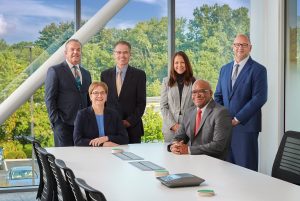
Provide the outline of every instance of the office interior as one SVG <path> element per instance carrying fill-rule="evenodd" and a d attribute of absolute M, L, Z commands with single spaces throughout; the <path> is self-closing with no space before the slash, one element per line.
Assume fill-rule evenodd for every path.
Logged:
<path fill-rule="evenodd" d="M 289 130 L 300 131 L 300 126 L 298 118 L 298 114 L 300 111 L 300 94 L 298 89 L 300 85 L 300 60 L 299 55 L 300 43 L 299 45 L 300 38 L 299 33 L 300 23 L 299 14 L 300 0 L 249 0 L 250 7 L 249 11 L 250 25 L 250 35 L 252 46 L 251 56 L 257 61 L 262 64 L 267 68 L 268 78 L 268 98 L 267 102 L 262 109 L 262 131 L 259 136 L 259 172 L 265 174 L 270 175 L 277 150 L 284 132 Z M 176 48 L 175 38 L 174 37 L 175 33 L 169 30 L 168 35 L 170 41 L 168 41 L 168 59 L 170 62 L 170 57 Z M 166 0 L 166 8 L 168 8 L 168 14 L 172 15 L 172 8 L 175 15 L 176 10 L 181 8 L 176 7 L 180 2 L 170 0 Z M 296 36 L 292 30 L 297 29 Z M 169 28 L 175 26 L 168 23 Z M 61 59 L 62 55 L 56 58 Z M 130 1 L 125 3 L 130 4 Z M 293 43 L 296 39 L 296 44 Z"/>

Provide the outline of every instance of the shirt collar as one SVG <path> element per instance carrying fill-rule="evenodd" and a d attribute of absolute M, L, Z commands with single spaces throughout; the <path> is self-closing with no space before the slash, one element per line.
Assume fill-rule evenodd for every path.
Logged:
<path fill-rule="evenodd" d="M 212 100 L 212 97 L 209 102 L 202 108 L 197 107 L 197 112 L 200 108 L 202 110 L 202 114 L 203 114 L 208 105 Z"/>
<path fill-rule="evenodd" d="M 237 64 L 239 64 L 240 70 L 241 68 L 242 67 L 246 64 L 246 63 L 248 60 L 250 56 L 249 54 L 247 57 L 238 63 L 235 61 L 234 62 L 234 66 Z"/>
<path fill-rule="evenodd" d="M 125 65 L 121 70 L 120 68 L 116 66 L 116 73 L 119 73 L 117 72 L 122 71 L 122 75 L 125 75 L 127 71 L 128 67 L 128 65 Z"/>
<path fill-rule="evenodd" d="M 80 69 L 79 66 L 79 64 L 75 65 L 71 64 L 67 59 L 66 61 L 70 69 L 72 69 L 73 66 L 77 66 L 78 69 Z"/>

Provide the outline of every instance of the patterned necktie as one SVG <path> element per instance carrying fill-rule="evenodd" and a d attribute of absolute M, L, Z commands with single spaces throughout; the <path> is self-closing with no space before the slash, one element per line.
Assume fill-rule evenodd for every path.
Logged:
<path fill-rule="evenodd" d="M 121 74 L 122 76 L 122 71 L 118 71 L 117 73 L 116 82 L 117 93 L 119 97 L 119 95 L 122 87 L 122 78 Z"/>
<path fill-rule="evenodd" d="M 198 109 L 196 117 L 195 134 L 194 132 L 195 136 L 198 134 L 198 131 L 200 127 L 201 122 L 201 118 L 202 110 L 200 109 Z"/>
<path fill-rule="evenodd" d="M 240 65 L 238 64 L 237 63 L 234 67 L 234 72 L 232 76 L 232 80 L 231 78 L 232 82 L 232 87 L 233 87 L 238 76 L 238 70 Z"/>
<path fill-rule="evenodd" d="M 81 86 L 81 81 L 79 71 L 77 66 L 73 66 L 74 71 L 74 75 L 76 83 L 77 88 L 80 90 Z"/>

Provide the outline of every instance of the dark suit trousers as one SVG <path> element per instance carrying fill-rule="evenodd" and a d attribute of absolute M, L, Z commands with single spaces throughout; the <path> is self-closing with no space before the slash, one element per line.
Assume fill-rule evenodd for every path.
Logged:
<path fill-rule="evenodd" d="M 228 157 L 228 161 L 230 162 L 249 169 L 256 171 L 258 171 L 258 134 L 260 133 L 252 132 L 243 132 L 243 133 L 235 131 L 233 128 L 231 144 L 229 151 Z"/>
<path fill-rule="evenodd" d="M 141 137 L 140 132 L 136 132 L 137 129 L 135 129 L 128 127 L 130 128 L 126 128 L 127 132 L 128 132 L 129 144 L 140 143 L 141 143 Z"/>
<path fill-rule="evenodd" d="M 74 146 L 73 136 L 74 126 L 68 125 L 64 123 L 59 120 L 59 121 L 55 123 L 53 128 L 54 134 L 54 139 L 55 147 L 59 147 Z"/>

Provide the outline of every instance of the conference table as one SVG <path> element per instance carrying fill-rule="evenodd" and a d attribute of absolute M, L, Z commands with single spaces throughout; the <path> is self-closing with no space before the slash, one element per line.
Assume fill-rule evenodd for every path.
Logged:
<path fill-rule="evenodd" d="M 157 180 L 153 171 L 143 171 L 139 169 L 131 164 L 132 160 L 127 161 L 123 160 L 112 153 L 112 148 L 106 147 L 63 147 L 47 148 L 48 152 L 53 154 L 56 158 L 64 160 L 67 166 L 72 169 L 76 177 L 82 178 L 92 187 L 104 193 L 108 201 L 194 201 L 198 200 L 221 201 L 300 201 L 300 187 L 296 185 L 259 173 L 252 171 L 218 159 L 204 155 L 177 155 L 167 152 L 167 144 L 161 143 L 144 143 L 138 144 L 123 145 L 118 147 L 122 149 L 126 152 L 130 152 L 143 158 L 143 161 L 149 161 L 168 170 L 170 174 L 185 173 L 190 173 L 206 180 L 200 186 L 192 187 L 170 188 L 166 187 Z M 196 191 L 202 189 L 209 189 L 214 190 L 215 195 L 211 197 L 201 197 Z"/>

